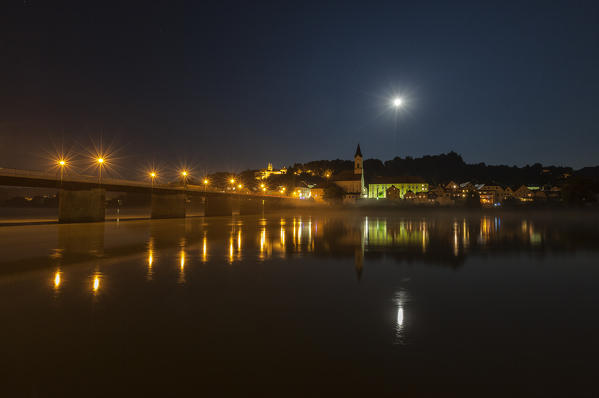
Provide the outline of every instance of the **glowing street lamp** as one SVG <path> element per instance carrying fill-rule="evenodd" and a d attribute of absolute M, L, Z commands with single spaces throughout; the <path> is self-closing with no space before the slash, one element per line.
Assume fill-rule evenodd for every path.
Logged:
<path fill-rule="evenodd" d="M 156 176 L 157 178 L 157 173 L 154 171 L 150 171 L 149 175 L 150 175 L 151 180 L 152 188 L 154 187 L 154 183 Z"/>
<path fill-rule="evenodd" d="M 187 183 L 188 171 L 184 169 L 184 170 L 181 171 L 181 174 L 183 178 L 184 185 L 186 188 Z"/>
<path fill-rule="evenodd" d="M 60 182 L 62 186 L 63 178 L 63 173 L 67 163 L 65 159 L 59 159 L 57 163 L 60 169 Z"/>
<path fill-rule="evenodd" d="M 102 181 L 102 168 L 105 161 L 106 160 L 102 157 L 98 157 L 96 160 L 98 164 L 99 170 L 99 182 L 101 185 Z"/>

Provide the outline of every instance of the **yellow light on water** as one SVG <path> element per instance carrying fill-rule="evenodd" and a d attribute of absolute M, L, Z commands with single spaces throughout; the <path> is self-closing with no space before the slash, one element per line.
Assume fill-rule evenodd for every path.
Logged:
<path fill-rule="evenodd" d="M 61 282 L 61 272 L 57 271 L 55 274 L 54 281 L 54 287 L 57 288 L 60 286 Z"/>

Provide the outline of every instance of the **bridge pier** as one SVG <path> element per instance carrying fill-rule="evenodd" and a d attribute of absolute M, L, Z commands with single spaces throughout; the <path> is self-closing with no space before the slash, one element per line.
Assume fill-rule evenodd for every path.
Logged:
<path fill-rule="evenodd" d="M 151 219 L 176 218 L 185 218 L 186 214 L 185 203 L 186 200 L 185 193 L 159 193 L 153 192 L 151 196 Z"/>
<path fill-rule="evenodd" d="M 59 192 L 59 223 L 92 222 L 105 221 L 105 190 L 98 188 L 86 190 L 71 190 L 61 189 Z"/>
<path fill-rule="evenodd" d="M 231 216 L 233 212 L 233 202 L 232 198 L 228 197 L 223 197 L 219 198 L 215 197 L 206 197 L 205 201 L 205 205 L 204 216 Z"/>

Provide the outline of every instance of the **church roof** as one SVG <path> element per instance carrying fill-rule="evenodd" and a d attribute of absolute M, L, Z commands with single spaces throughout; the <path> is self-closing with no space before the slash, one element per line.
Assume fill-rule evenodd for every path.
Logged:
<path fill-rule="evenodd" d="M 356 157 L 358 156 L 363 157 L 361 152 L 360 145 L 358 144 L 355 155 L 353 156 Z"/>
<path fill-rule="evenodd" d="M 331 181 L 357 181 L 361 180 L 361 174 L 355 174 L 353 170 L 343 170 L 336 174 L 331 178 Z"/>

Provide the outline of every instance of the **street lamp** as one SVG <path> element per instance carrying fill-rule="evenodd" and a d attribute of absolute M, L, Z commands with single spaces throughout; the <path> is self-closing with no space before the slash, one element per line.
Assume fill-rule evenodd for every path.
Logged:
<path fill-rule="evenodd" d="M 183 181 L 185 188 L 187 184 L 187 182 L 188 171 L 187 170 L 183 170 L 182 169 L 181 174 L 183 178 Z"/>
<path fill-rule="evenodd" d="M 205 178 L 203 181 L 204 187 L 206 192 L 207 188 L 208 183 L 209 185 L 209 180 Z"/>
<path fill-rule="evenodd" d="M 154 183 L 156 176 L 157 178 L 157 173 L 155 171 L 151 171 L 149 174 L 151 179 L 152 186 L 152 190 L 154 187 Z"/>
<path fill-rule="evenodd" d="M 66 160 L 62 159 L 61 158 L 58 162 L 58 164 L 60 168 L 60 182 L 62 186 L 63 179 L 63 175 L 64 169 L 67 163 Z"/>
<path fill-rule="evenodd" d="M 400 97 L 395 97 L 392 101 L 392 105 L 395 110 L 395 151 L 397 151 L 398 147 L 398 140 L 399 120 L 399 111 L 402 106 L 403 106 L 404 102 L 404 100 Z"/>
<path fill-rule="evenodd" d="M 101 185 L 102 181 L 102 168 L 105 161 L 106 160 L 102 157 L 99 157 L 96 159 L 99 167 L 99 182 Z"/>

